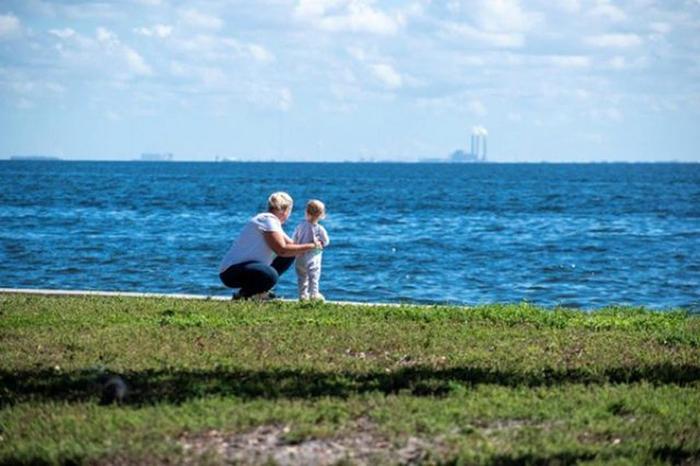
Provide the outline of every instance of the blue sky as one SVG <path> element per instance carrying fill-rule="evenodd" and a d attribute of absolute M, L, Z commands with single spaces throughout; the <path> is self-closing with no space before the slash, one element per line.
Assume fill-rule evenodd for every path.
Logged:
<path fill-rule="evenodd" d="M 2 0 L 0 4 L 0 156 L 46 154 L 75 159 L 134 159 L 144 152 L 172 152 L 177 160 L 212 160 L 217 156 L 253 160 L 415 160 L 425 157 L 444 157 L 457 148 L 467 148 L 472 127 L 483 126 L 489 133 L 489 158 L 494 161 L 700 161 L 700 0 L 488 0 L 410 1 L 334 0 L 183 1 L 159 0 L 80 1 Z"/>

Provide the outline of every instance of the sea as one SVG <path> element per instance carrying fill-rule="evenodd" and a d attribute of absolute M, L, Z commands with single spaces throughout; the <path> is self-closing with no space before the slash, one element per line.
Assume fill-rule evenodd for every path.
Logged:
<path fill-rule="evenodd" d="M 590 310 L 617 305 L 643 306 L 655 310 L 683 309 L 700 313 L 700 164 L 523 164 L 261 163 L 105 162 L 0 160 L 0 287 L 171 293 L 231 296 L 218 279 L 218 263 L 250 217 L 265 210 L 268 194 L 286 190 L 295 200 L 295 209 L 284 227 L 290 235 L 303 217 L 304 203 L 314 197 L 326 203 L 328 213 L 324 223 L 332 242 L 323 254 L 321 290 L 327 299 L 365 302 L 449 304 L 468 305 L 527 302 L 551 308 L 560 306 Z M 281 278 L 275 291 L 284 298 L 296 298 L 296 277 L 293 267 Z"/>

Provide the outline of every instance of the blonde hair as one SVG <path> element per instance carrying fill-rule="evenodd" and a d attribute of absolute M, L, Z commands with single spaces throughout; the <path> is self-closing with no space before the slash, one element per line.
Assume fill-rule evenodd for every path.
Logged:
<path fill-rule="evenodd" d="M 325 218 L 325 206 L 323 202 L 316 199 L 312 199 L 307 202 L 306 208 L 306 212 L 310 217 L 315 218 Z"/>
<path fill-rule="evenodd" d="M 285 192 L 275 192 L 269 196 L 268 201 L 268 210 L 271 212 L 285 212 L 293 206 L 293 200 L 290 195 Z"/>

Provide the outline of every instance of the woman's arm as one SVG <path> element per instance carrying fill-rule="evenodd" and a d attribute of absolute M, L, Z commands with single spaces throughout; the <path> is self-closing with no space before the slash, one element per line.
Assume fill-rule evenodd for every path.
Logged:
<path fill-rule="evenodd" d="M 293 244 L 288 241 L 289 238 L 282 232 L 278 231 L 274 231 L 272 232 L 263 232 L 265 240 L 268 245 L 278 256 L 287 257 L 295 256 L 314 249 L 322 247 L 322 246 L 317 240 L 313 243 Z"/>

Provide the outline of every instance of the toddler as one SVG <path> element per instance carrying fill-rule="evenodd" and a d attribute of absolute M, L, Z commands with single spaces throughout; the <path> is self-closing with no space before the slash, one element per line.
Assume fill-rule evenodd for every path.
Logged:
<path fill-rule="evenodd" d="M 321 272 L 322 249 L 316 249 L 297 256 L 296 261 L 296 269 L 298 281 L 299 300 L 305 300 L 310 299 L 323 301 L 325 299 L 319 291 L 319 283 Z M 325 205 L 320 200 L 311 200 L 307 202 L 305 218 L 296 228 L 293 239 L 296 244 L 314 242 L 315 239 L 321 243 L 323 248 L 327 247 L 330 241 L 327 233 L 324 227 L 317 222 L 325 217 Z"/>

